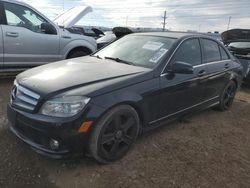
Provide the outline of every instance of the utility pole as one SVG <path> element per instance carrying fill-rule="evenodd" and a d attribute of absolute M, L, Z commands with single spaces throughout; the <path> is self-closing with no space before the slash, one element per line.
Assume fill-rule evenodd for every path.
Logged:
<path fill-rule="evenodd" d="M 166 16 L 166 10 L 164 11 L 163 24 L 163 31 L 165 31 L 166 21 L 167 17 Z"/>
<path fill-rule="evenodd" d="M 126 26 L 127 28 L 128 20 L 128 16 L 126 16 Z"/>
<path fill-rule="evenodd" d="M 202 24 L 199 24 L 199 32 L 200 32 Z"/>
<path fill-rule="evenodd" d="M 230 15 L 228 22 L 227 30 L 229 30 L 230 25 L 231 21 L 231 17 Z"/>

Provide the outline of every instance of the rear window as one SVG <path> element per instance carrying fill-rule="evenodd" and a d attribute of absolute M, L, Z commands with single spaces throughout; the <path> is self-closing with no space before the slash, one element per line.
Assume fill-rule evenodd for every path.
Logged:
<path fill-rule="evenodd" d="M 219 48 L 218 44 L 215 42 L 211 40 L 207 39 L 202 39 L 202 41 L 204 52 L 204 60 L 207 64 L 207 62 L 220 61 L 221 59 Z"/>

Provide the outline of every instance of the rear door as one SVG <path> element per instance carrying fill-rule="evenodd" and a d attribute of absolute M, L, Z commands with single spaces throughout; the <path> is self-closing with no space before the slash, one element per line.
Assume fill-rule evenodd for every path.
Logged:
<path fill-rule="evenodd" d="M 53 61 L 60 60 L 59 49 L 59 34 L 46 34 L 42 31 L 41 26 L 42 23 L 47 23 L 48 21 L 36 12 L 30 8 L 25 6 L 14 3 L 4 2 L 4 11 L 6 18 L 6 24 L 2 25 L 2 29 L 4 42 L 4 66 L 8 68 L 9 67 L 21 68 L 22 67 L 38 65 Z"/>
<path fill-rule="evenodd" d="M 203 58 L 204 62 L 203 63 L 207 65 L 208 71 L 208 82 L 205 90 L 205 95 L 206 99 L 214 98 L 220 96 L 221 92 L 227 83 L 228 79 L 229 81 L 230 73 L 227 71 L 232 67 L 232 63 L 230 58 L 226 51 L 218 43 L 213 40 L 203 38 L 202 40 Z"/>

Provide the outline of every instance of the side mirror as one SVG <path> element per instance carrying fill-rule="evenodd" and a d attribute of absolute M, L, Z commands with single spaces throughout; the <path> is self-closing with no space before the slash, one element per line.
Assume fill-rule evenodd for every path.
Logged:
<path fill-rule="evenodd" d="M 194 70 L 193 72 L 193 66 L 190 64 L 185 62 L 177 61 L 175 62 L 174 62 L 170 71 L 170 72 L 184 74 L 193 74 Z"/>
<path fill-rule="evenodd" d="M 46 34 L 50 34 L 55 35 L 57 34 L 57 32 L 53 25 L 52 25 L 49 23 L 42 23 L 41 26 L 41 31 Z"/>

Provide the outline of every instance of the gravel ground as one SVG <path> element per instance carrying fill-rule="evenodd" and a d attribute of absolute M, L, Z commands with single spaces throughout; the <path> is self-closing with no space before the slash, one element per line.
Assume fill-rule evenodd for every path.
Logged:
<path fill-rule="evenodd" d="M 21 141 L 11 134 L 7 128 L 6 110 L 6 106 L 9 99 L 9 93 L 13 79 L 0 79 L 0 188 L 25 187 L 79 187 L 83 188 L 96 187 L 136 187 L 140 188 L 155 187 L 228 187 L 250 188 L 250 120 L 249 116 L 250 110 L 250 89 L 242 89 L 238 94 L 231 110 L 226 112 L 220 112 L 212 110 L 208 110 L 195 114 L 180 121 L 174 122 L 166 126 L 157 129 L 139 138 L 137 142 L 130 152 L 122 160 L 109 165 L 101 165 L 85 157 L 71 160 L 54 160 L 46 158 L 37 154 Z"/>

